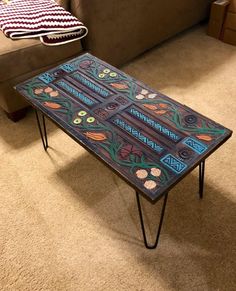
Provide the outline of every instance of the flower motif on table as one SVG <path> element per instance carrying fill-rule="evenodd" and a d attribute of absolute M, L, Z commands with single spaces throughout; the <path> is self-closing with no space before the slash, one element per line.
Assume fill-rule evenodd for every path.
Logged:
<path fill-rule="evenodd" d="M 35 88 L 34 90 L 34 94 L 36 95 L 40 95 L 44 93 L 45 93 L 51 97 L 57 97 L 59 96 L 59 92 L 48 86 L 49 87 L 43 88 Z"/>
<path fill-rule="evenodd" d="M 88 112 L 87 112 L 83 110 L 79 110 L 81 111 L 77 112 L 77 116 L 73 119 L 73 124 L 75 125 L 79 125 L 83 123 L 91 124 L 96 122 L 96 120 L 93 116 L 89 116 Z"/>
<path fill-rule="evenodd" d="M 43 101 L 43 105 L 51 109 L 57 109 L 61 108 L 61 105 L 57 103 L 45 101 L 44 103 Z"/>
<path fill-rule="evenodd" d="M 158 168 L 151 168 L 151 174 L 152 176 L 159 177 L 161 174 L 161 170 Z"/>
<path fill-rule="evenodd" d="M 138 100 L 149 99 L 153 99 L 158 96 L 157 95 L 156 93 L 152 93 L 145 89 L 141 89 L 141 91 L 134 97 Z"/>
<path fill-rule="evenodd" d="M 104 69 L 98 73 L 98 77 L 101 79 L 108 78 L 116 78 L 118 75 L 116 72 L 112 71 L 108 68 L 106 68 Z"/>
<path fill-rule="evenodd" d="M 111 83 L 110 85 L 114 88 L 118 90 L 124 90 L 129 88 L 127 84 L 123 83 Z"/>
<path fill-rule="evenodd" d="M 105 133 L 101 132 L 85 132 L 84 134 L 86 137 L 95 141 L 103 141 L 107 139 L 107 137 Z"/>
<path fill-rule="evenodd" d="M 142 154 L 142 152 L 134 146 L 130 144 L 127 144 L 125 145 L 120 149 L 119 154 L 122 159 L 126 159 L 131 155 L 133 155 L 141 158 Z"/>
<path fill-rule="evenodd" d="M 208 141 L 206 142 L 212 141 L 213 138 L 211 136 L 207 135 L 199 134 L 201 135 L 196 135 L 197 138 L 201 140 Z"/>
<path fill-rule="evenodd" d="M 34 89 L 34 94 L 38 95 L 42 94 L 44 90 L 42 89 L 44 88 L 38 88 Z"/>
<path fill-rule="evenodd" d="M 136 171 L 136 176 L 140 179 L 145 179 L 148 175 L 148 174 L 147 170 L 143 169 L 140 169 Z"/>
<path fill-rule="evenodd" d="M 90 67 L 94 62 L 90 60 L 84 60 L 86 61 L 82 61 L 79 65 L 80 68 L 81 66 L 81 68 L 86 70 L 86 69 L 90 68 Z"/>
<path fill-rule="evenodd" d="M 147 180 L 146 182 L 145 180 L 144 186 L 145 188 L 151 190 L 157 187 L 157 183 L 155 181 L 151 180 Z"/>
<path fill-rule="evenodd" d="M 166 114 L 168 111 L 168 105 L 164 103 L 157 103 L 155 104 L 143 104 L 144 107 L 150 110 L 155 112 L 155 114 L 162 115 Z"/>
<path fill-rule="evenodd" d="M 153 168 L 144 169 L 140 168 L 136 170 L 135 175 L 136 175 L 138 179 L 143 180 L 143 186 L 147 189 L 151 190 L 156 188 L 158 185 L 158 179 L 161 175 L 162 173 L 161 169 L 160 169 L 156 167 L 151 167 Z"/>

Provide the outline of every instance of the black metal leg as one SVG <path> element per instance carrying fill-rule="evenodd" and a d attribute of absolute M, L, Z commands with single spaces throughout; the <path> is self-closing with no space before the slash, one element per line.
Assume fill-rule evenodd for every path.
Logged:
<path fill-rule="evenodd" d="M 155 242 L 153 245 L 148 244 L 145 230 L 143 218 L 141 206 L 139 195 L 139 194 L 137 191 L 136 194 L 138 208 L 140 219 L 140 220 L 142 231 L 145 247 L 148 249 L 154 249 L 157 247 L 162 226 L 164 216 L 166 204 L 168 196 L 168 193 L 165 194 L 164 199 L 164 200 L 162 208 L 161 215 L 157 232 L 157 234 Z"/>
<path fill-rule="evenodd" d="M 203 198 L 204 182 L 205 165 L 205 160 L 203 161 L 199 164 L 199 195 L 201 199 Z"/>
<path fill-rule="evenodd" d="M 48 145 L 47 133 L 46 129 L 45 118 L 43 114 L 42 115 L 43 131 L 42 130 L 38 114 L 37 110 L 35 108 L 35 112 L 38 126 L 41 138 L 43 145 L 45 151 L 47 151 Z"/>

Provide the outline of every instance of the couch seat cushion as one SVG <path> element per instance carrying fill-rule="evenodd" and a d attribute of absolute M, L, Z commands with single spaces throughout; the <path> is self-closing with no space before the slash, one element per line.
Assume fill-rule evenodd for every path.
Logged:
<path fill-rule="evenodd" d="M 0 31 L 0 82 L 8 80 L 41 68 L 47 66 L 51 65 L 62 60 L 79 54 L 82 50 L 80 40 L 59 46 L 49 47 L 41 44 L 41 42 L 37 39 L 30 39 L 12 40 L 8 38 Z"/>

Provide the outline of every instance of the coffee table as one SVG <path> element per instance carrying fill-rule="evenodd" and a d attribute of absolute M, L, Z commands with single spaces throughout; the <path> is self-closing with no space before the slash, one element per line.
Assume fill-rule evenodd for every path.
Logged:
<path fill-rule="evenodd" d="M 138 209 L 143 237 L 145 246 L 150 249 L 156 248 L 159 240 L 165 209 L 169 191 L 189 173 L 199 165 L 199 196 L 203 198 L 205 159 L 227 140 L 232 135 L 232 131 L 170 98 L 158 92 L 90 54 L 86 53 L 16 86 L 17 89 L 35 109 L 37 121 L 44 149 L 48 149 L 48 142 L 44 115 L 50 119 L 65 132 L 88 151 L 104 163 L 135 189 Z M 140 194 L 153 203 L 164 197 L 163 204 L 155 241 L 153 244 L 148 243 L 140 200 Z"/>

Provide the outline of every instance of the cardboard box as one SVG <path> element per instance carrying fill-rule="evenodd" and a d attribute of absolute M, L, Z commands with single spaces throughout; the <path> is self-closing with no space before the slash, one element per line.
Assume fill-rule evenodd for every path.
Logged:
<path fill-rule="evenodd" d="M 236 13 L 228 12 L 225 20 L 224 27 L 225 28 L 229 28 L 227 29 L 235 30 L 236 32 Z"/>
<path fill-rule="evenodd" d="M 210 18 L 208 28 L 207 34 L 210 36 L 214 37 L 219 39 L 221 36 L 223 26 L 227 10 L 228 6 L 229 6 L 230 0 L 218 0 L 214 2 L 213 1 L 211 8 Z"/>
<path fill-rule="evenodd" d="M 231 12 L 236 13 L 236 0 L 231 0 L 230 3 L 229 12 Z"/>
<path fill-rule="evenodd" d="M 226 17 L 224 24 L 223 30 L 222 37 L 221 39 L 225 42 L 234 45 L 236 45 L 236 0 L 231 0 L 230 4 Z"/>
<path fill-rule="evenodd" d="M 236 45 L 236 30 L 226 29 L 224 31 L 223 38 L 222 40 L 226 43 L 233 45 Z"/>

